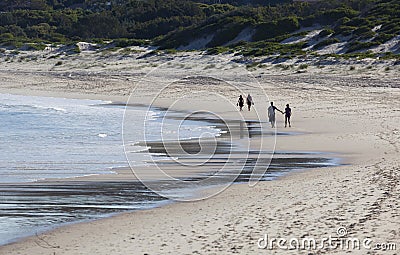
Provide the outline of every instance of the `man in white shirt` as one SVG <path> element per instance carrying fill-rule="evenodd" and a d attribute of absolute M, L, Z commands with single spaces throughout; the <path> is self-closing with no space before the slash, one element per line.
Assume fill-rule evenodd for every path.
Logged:
<path fill-rule="evenodd" d="M 274 103 L 272 101 L 271 104 L 268 109 L 268 114 L 269 122 L 271 123 L 271 127 L 274 128 L 275 126 L 275 110 L 276 110 L 282 113 L 283 115 L 284 113 L 272 104 Z"/>

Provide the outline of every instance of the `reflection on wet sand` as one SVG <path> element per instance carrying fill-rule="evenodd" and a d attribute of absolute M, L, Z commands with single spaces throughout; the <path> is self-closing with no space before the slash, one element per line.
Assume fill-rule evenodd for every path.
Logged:
<path fill-rule="evenodd" d="M 198 186 L 196 181 L 208 178 L 212 176 L 216 177 L 208 185 L 218 185 L 234 178 L 234 182 L 247 182 L 252 174 L 260 174 L 259 180 L 272 180 L 289 171 L 335 165 L 336 161 L 328 155 L 314 152 L 276 152 L 265 150 L 258 150 L 251 146 L 247 148 L 241 145 L 240 140 L 249 140 L 253 137 L 258 136 L 268 137 L 274 135 L 274 131 L 262 129 L 261 123 L 253 121 L 234 121 L 224 122 L 208 119 L 208 121 L 224 131 L 221 136 L 215 139 L 206 138 L 177 141 L 147 141 L 140 144 L 149 147 L 148 152 L 153 154 L 154 163 L 165 172 L 171 172 L 174 178 L 184 180 L 186 184 L 173 184 L 163 179 L 153 178 L 152 182 L 156 183 L 159 188 L 177 197 L 188 196 L 194 196 L 196 191 L 206 187 Z M 60 224 L 104 217 L 113 213 L 153 207 L 165 203 L 167 199 L 151 191 L 137 180 L 127 181 L 64 181 L 60 180 L 26 184 L 6 184 L 0 185 L 0 204 L 1 208 L 0 223 L 0 237 L 3 243 L 10 242 L 23 234 L 27 235 L 36 234 L 32 231 L 43 230 Z M 277 135 L 293 135 L 289 133 L 277 133 Z M 165 160 L 165 155 L 170 157 L 170 160 Z M 16 226 L 11 231 L 9 226 Z M 161 156 L 164 160 L 157 160 Z M 149 172 L 151 168 L 144 168 Z"/>

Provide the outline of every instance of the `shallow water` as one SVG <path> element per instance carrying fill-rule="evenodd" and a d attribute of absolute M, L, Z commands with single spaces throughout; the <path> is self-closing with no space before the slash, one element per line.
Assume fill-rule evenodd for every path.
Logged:
<path fill-rule="evenodd" d="M 85 100 L 0 94 L 0 152 L 0 183 L 28 182 L 50 178 L 68 178 L 88 175 L 112 173 L 112 168 L 128 166 L 124 152 L 122 137 L 122 124 L 126 107 L 114 105 L 104 101 L 94 100 Z M 220 130 L 211 128 L 204 122 L 187 122 L 179 127 L 181 121 L 169 119 L 162 124 L 157 116 L 162 115 L 160 111 L 139 107 L 129 107 L 127 111 L 133 121 L 129 124 L 133 127 L 135 132 L 131 132 L 129 137 L 132 144 L 132 151 L 145 151 L 146 147 L 137 146 L 134 144 L 145 139 L 158 140 L 161 134 L 160 127 L 162 126 L 164 139 L 174 139 L 178 130 L 180 140 L 199 136 L 206 130 L 211 136 L 219 134 Z M 134 153 L 129 159 L 135 164 L 145 164 L 152 156 L 148 153 Z M 143 119 L 146 121 L 146 132 L 144 133 Z"/>
<path fill-rule="evenodd" d="M 14 241 L 20 238 L 38 233 L 69 223 L 97 219 L 109 216 L 115 213 L 143 209 L 147 209 L 160 206 L 171 201 L 151 191 L 139 182 L 71 182 L 62 183 L 36 183 L 0 184 L 0 245 Z M 268 171 L 262 176 L 261 181 L 270 181 L 288 172 L 309 168 L 325 167 L 339 164 L 334 159 L 325 158 L 323 154 L 284 154 L 290 157 L 271 160 Z M 196 192 L 208 187 L 198 186 L 193 181 L 209 177 L 206 175 L 193 178 L 185 178 L 191 186 L 183 185 L 172 185 L 168 182 L 160 181 L 156 184 L 162 189 L 164 194 L 169 194 L 174 197 L 196 197 Z M 238 161 L 246 160 L 245 166 L 234 181 L 238 183 L 248 182 L 255 160 L 238 158 Z M 217 174 L 215 180 L 209 185 L 218 185 L 224 182 L 225 178 L 230 178 L 230 171 Z M 209 163 L 208 167 L 218 167 L 226 162 L 226 158 L 219 158 L 219 161 Z M 160 164 L 174 164 L 170 161 L 164 161 Z"/>
<path fill-rule="evenodd" d="M 157 182 L 157 186 L 172 197 L 195 197 L 197 191 L 208 187 L 196 186 L 195 181 L 203 178 L 207 178 L 227 162 L 230 164 L 226 171 L 217 173 L 210 185 L 219 185 L 232 177 L 239 165 L 244 167 L 234 180 L 239 183 L 248 181 L 250 175 L 255 168 L 269 169 L 260 176 L 262 181 L 272 180 L 287 172 L 301 169 L 337 165 L 335 159 L 326 154 L 303 152 L 275 152 L 276 158 L 270 161 L 268 156 L 272 152 L 260 151 L 242 151 L 242 147 L 230 143 L 227 137 L 232 136 L 238 139 L 272 135 L 271 131 L 262 130 L 257 123 L 239 125 L 234 134 L 229 134 L 220 123 L 211 120 L 207 122 L 196 119 L 164 118 L 163 110 L 131 106 L 127 108 L 129 118 L 124 119 L 125 107 L 102 101 L 18 96 L 0 94 L 0 136 L 1 140 L 0 171 L 0 244 L 5 244 L 26 236 L 72 222 L 84 221 L 101 218 L 116 213 L 159 206 L 170 201 L 151 191 L 139 182 L 31 182 L 47 178 L 64 178 L 95 174 L 103 174 L 113 172 L 113 168 L 128 166 L 124 152 L 122 137 L 122 123 L 125 119 L 124 129 L 130 133 L 124 136 L 128 157 L 132 164 L 146 164 L 150 159 L 155 159 L 158 166 L 171 166 L 178 170 L 178 163 L 168 159 L 170 155 L 190 164 L 202 159 L 198 139 L 192 139 L 201 136 L 206 143 L 216 137 L 216 149 L 209 160 L 202 166 L 209 171 L 192 177 L 184 177 L 189 181 L 189 185 L 176 185 L 163 181 Z M 182 146 L 185 155 L 166 150 L 169 144 Z M 265 161 L 257 155 L 267 155 Z M 234 155 L 233 159 L 228 160 L 229 155 Z M 277 135 L 291 135 L 289 132 Z"/>

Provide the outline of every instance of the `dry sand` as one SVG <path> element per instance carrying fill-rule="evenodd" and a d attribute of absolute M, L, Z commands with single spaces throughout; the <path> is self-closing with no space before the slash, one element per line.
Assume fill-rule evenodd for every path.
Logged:
<path fill-rule="evenodd" d="M 336 230 L 340 227 L 347 228 L 347 236 L 361 239 L 370 238 L 372 247 L 378 243 L 397 243 L 397 251 L 370 250 L 363 248 L 349 251 L 355 254 L 397 254 L 400 249 L 400 161 L 399 156 L 400 118 L 398 65 L 385 71 L 385 64 L 375 64 L 369 69 L 365 63 L 356 63 L 356 69 L 351 72 L 348 65 L 328 66 L 324 68 L 309 67 L 306 72 L 298 73 L 294 66 L 285 70 L 273 65 L 254 70 L 255 78 L 267 92 L 269 98 L 277 103 L 281 109 L 286 102 L 291 103 L 293 112 L 293 127 L 289 130 L 303 133 L 303 135 L 277 137 L 276 150 L 299 151 L 319 151 L 330 152 L 340 155 L 346 165 L 293 173 L 275 181 L 258 183 L 254 188 L 246 184 L 234 185 L 218 195 L 198 202 L 175 203 L 160 208 L 124 214 L 106 219 L 67 226 L 12 244 L 0 247 L 0 254 L 232 254 L 343 254 L 349 250 L 324 248 L 310 251 L 305 250 L 261 249 L 257 246 L 258 240 L 266 234 L 271 238 L 314 238 L 318 241 L 325 237 L 337 236 Z M 62 66 L 54 67 L 55 60 L 35 60 L 35 64 L 28 62 L 1 63 L 0 92 L 126 101 L 134 84 L 157 65 L 167 63 L 150 78 L 151 86 L 145 86 L 134 102 L 146 104 L 164 86 L 197 68 L 210 73 L 216 70 L 219 78 L 229 81 L 237 81 L 238 64 L 231 62 L 228 56 L 203 56 L 192 53 L 181 54 L 169 61 L 167 56 L 138 60 L 131 56 L 123 58 L 116 55 L 108 58 L 87 53 L 80 57 L 66 57 Z M 188 80 L 173 86 L 155 104 L 162 106 L 168 106 L 187 89 L 214 91 L 235 102 L 238 91 L 203 78 L 196 80 Z M 203 94 L 190 98 L 190 105 L 175 105 L 175 110 L 200 110 L 206 105 L 225 118 L 234 120 L 238 116 L 223 99 L 216 103 L 215 97 Z M 265 118 L 267 102 L 261 102 L 257 84 L 244 80 L 240 88 L 253 94 L 259 112 Z M 244 112 L 244 119 L 255 119 L 255 113 Z M 278 130 L 283 130 L 282 117 L 278 117 Z M 253 144 L 261 143 L 256 139 Z"/>

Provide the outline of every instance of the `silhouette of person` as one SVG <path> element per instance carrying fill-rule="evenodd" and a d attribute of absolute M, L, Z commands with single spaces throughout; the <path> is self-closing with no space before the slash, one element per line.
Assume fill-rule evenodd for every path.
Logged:
<path fill-rule="evenodd" d="M 254 104 L 253 100 L 250 94 L 248 94 L 246 101 L 248 107 L 248 111 L 250 111 L 251 107 L 251 105 L 255 105 Z"/>
<path fill-rule="evenodd" d="M 276 110 L 282 113 L 283 114 L 284 114 L 283 112 L 273 105 L 273 102 L 269 103 L 271 104 L 268 109 L 268 114 L 269 122 L 271 123 L 271 127 L 274 128 L 275 126 L 275 110 Z"/>
<path fill-rule="evenodd" d="M 242 96 L 243 95 L 240 95 L 238 101 L 237 106 L 241 107 L 240 108 L 240 110 L 241 112 L 244 105 L 244 100 Z"/>
<path fill-rule="evenodd" d="M 291 116 L 291 107 L 290 109 L 289 104 L 287 104 L 285 110 L 285 127 L 286 129 L 288 123 L 289 125 L 290 128 L 291 126 L 290 120 Z"/>

